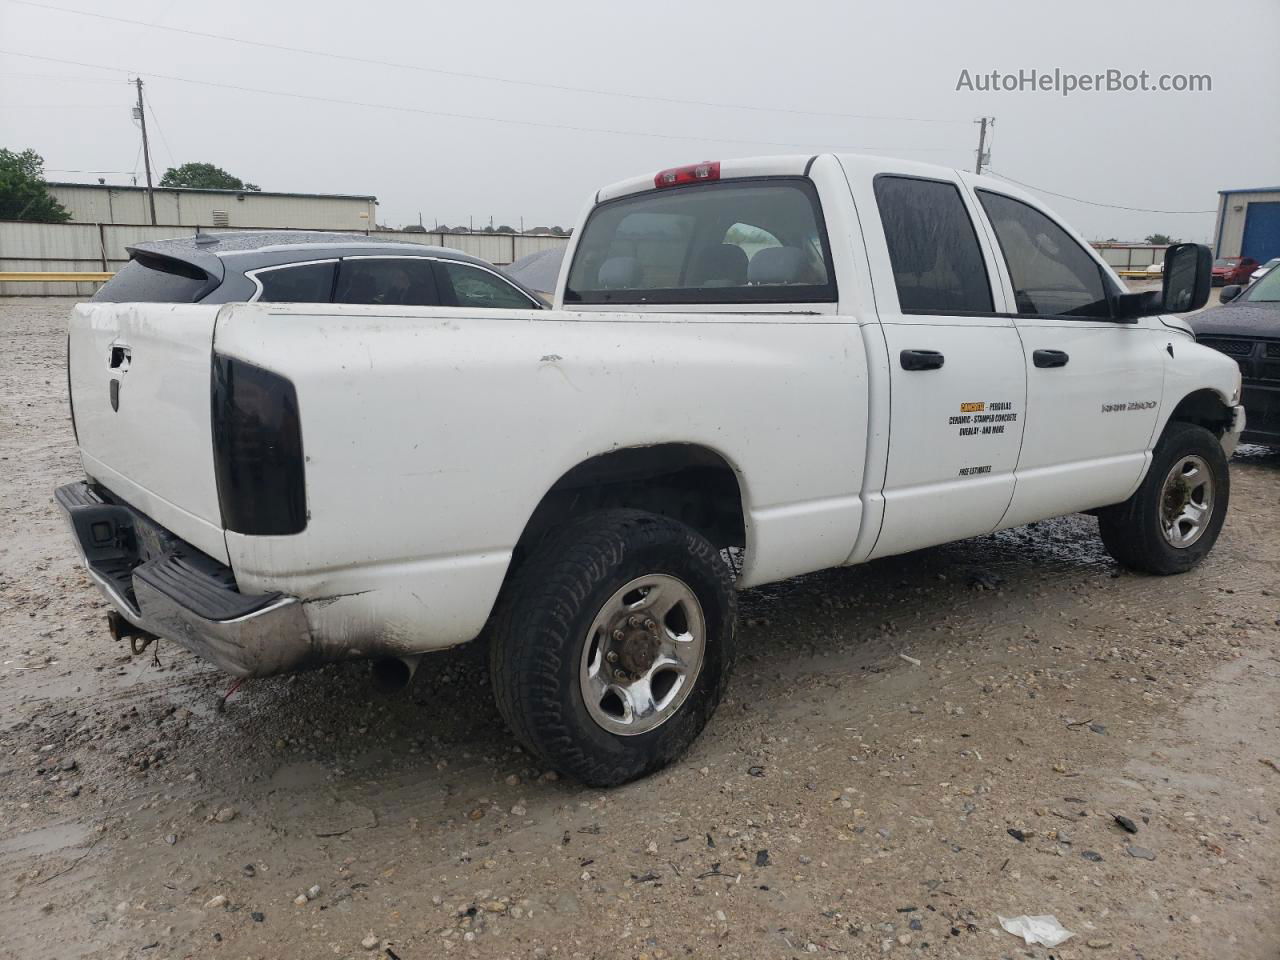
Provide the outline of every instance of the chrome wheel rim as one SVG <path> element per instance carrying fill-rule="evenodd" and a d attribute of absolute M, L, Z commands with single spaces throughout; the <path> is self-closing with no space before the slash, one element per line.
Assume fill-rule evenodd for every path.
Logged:
<path fill-rule="evenodd" d="M 580 668 L 580 688 L 586 708 L 593 721 L 606 731 L 625 736 L 638 735 L 654 729 L 674 716 L 691 693 L 705 657 L 706 625 L 701 605 L 691 588 L 679 579 L 663 574 L 652 574 L 633 579 L 615 592 L 598 612 L 585 639 Z"/>
<path fill-rule="evenodd" d="M 1161 528 L 1167 542 L 1175 548 L 1184 549 L 1196 543 L 1206 531 L 1213 513 L 1214 501 L 1214 483 L 1212 473 L 1206 461 L 1200 456 L 1191 455 L 1181 458 L 1173 465 L 1164 482 L 1161 499 Z"/>

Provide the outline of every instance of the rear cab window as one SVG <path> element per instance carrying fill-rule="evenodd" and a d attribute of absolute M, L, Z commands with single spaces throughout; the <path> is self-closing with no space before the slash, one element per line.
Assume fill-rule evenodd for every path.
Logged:
<path fill-rule="evenodd" d="M 129 261 L 90 298 L 95 302 L 144 302 L 195 303 L 217 285 L 204 271 L 195 265 L 179 259 L 140 252 L 136 252 Z"/>
<path fill-rule="evenodd" d="M 565 303 L 601 304 L 796 303 L 836 302 L 836 288 L 824 221 L 812 182 L 796 176 L 736 179 L 653 190 L 601 203 L 590 213 L 575 252 L 564 295 Z"/>

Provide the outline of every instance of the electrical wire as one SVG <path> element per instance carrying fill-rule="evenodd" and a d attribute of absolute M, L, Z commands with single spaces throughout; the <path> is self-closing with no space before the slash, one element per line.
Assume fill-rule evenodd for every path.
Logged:
<path fill-rule="evenodd" d="M 9 3 L 47 11 L 82 16 L 207 39 L 240 44 L 270 50 L 338 60 L 369 66 L 380 66 L 464 79 L 481 80 L 510 85 L 581 94 L 600 95 L 650 102 L 820 117 L 860 120 L 935 123 L 966 123 L 970 121 L 945 118 L 855 114 L 787 108 L 728 102 L 697 100 L 680 97 L 669 97 L 516 79 L 494 75 L 442 69 L 398 61 L 391 61 L 269 42 L 148 22 L 141 20 L 22 0 L 3 0 Z"/>
<path fill-rule="evenodd" d="M 16 79 L 24 79 L 65 82 L 116 83 L 120 81 L 101 77 L 83 77 L 32 73 L 0 72 L 0 77 Z"/>
<path fill-rule="evenodd" d="M 562 131 L 593 133 L 701 143 L 747 144 L 821 151 L 831 150 L 885 152 L 952 152 L 947 148 L 933 147 L 837 146 L 827 143 L 803 143 L 669 134 L 654 132 L 591 127 L 425 109 L 421 108 L 260 88 L 202 80 L 130 68 L 128 72 L 194 85 L 300 100 L 437 117 L 513 125 Z M 0 54 L 89 68 L 116 71 L 125 68 L 0 49 Z"/>
<path fill-rule="evenodd" d="M 170 167 L 176 167 L 177 165 L 174 155 L 169 145 L 166 137 L 150 100 L 144 98 L 144 105 L 152 117 L 154 124 L 164 146 L 170 162 Z"/>
<path fill-rule="evenodd" d="M 131 175 L 137 171 L 121 170 L 98 170 L 63 168 L 43 167 L 46 172 L 62 173 L 95 174 Z"/>
<path fill-rule="evenodd" d="M 1176 215 L 1192 215 L 1215 214 L 1217 210 L 1169 210 L 1135 207 L 1092 201 L 1060 193 L 1026 183 L 1003 174 L 988 167 L 985 172 L 1028 189 L 1060 198 L 1092 206 L 1136 212 Z"/>

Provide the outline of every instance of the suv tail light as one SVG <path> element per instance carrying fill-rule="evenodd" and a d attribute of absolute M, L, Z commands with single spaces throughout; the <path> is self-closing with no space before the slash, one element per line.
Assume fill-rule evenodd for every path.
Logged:
<path fill-rule="evenodd" d="M 286 535 L 300 533 L 307 525 L 304 462 L 296 392 L 290 380 L 253 364 L 214 354 L 211 403 L 214 464 L 222 523 L 227 530 L 250 535 Z"/>
<path fill-rule="evenodd" d="M 715 181 L 720 179 L 720 161 L 706 161 L 701 163 L 663 170 L 656 175 L 654 180 L 655 186 L 659 188 L 700 182 Z"/>

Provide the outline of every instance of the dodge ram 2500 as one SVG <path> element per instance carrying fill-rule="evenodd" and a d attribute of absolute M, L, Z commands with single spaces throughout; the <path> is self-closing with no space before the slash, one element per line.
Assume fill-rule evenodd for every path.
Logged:
<path fill-rule="evenodd" d="M 171 638 L 238 676 L 262 676 L 325 661 L 362 658 L 403 677 L 420 654 L 487 636 L 497 703 L 516 736 L 549 764 L 592 785 L 616 784 L 660 768 L 693 740 L 720 701 L 734 656 L 735 589 L 914 550 L 1076 511 L 1095 512 L 1104 544 L 1122 565 L 1162 575 L 1190 569 L 1212 549 L 1229 505 L 1228 457 L 1244 425 L 1239 371 L 1232 359 L 1198 344 L 1176 314 L 1203 306 L 1211 284 L 1209 251 L 1187 243 L 1168 249 L 1161 293 L 1130 294 L 1092 248 L 1034 199 L 999 180 L 886 158 L 825 155 L 700 163 L 618 183 L 594 193 L 576 228 L 551 310 L 266 303 L 80 304 L 71 315 L 68 364 L 74 425 L 87 479 L 57 490 L 88 572 L 113 604 L 116 635 Z"/>

